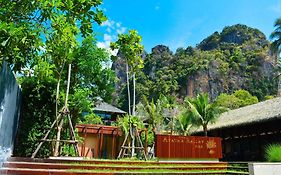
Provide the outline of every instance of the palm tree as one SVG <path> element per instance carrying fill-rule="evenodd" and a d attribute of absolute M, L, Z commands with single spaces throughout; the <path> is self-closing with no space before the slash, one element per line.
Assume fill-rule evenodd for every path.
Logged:
<path fill-rule="evenodd" d="M 157 100 L 156 104 L 153 99 L 150 103 L 145 97 L 144 100 L 144 105 L 143 103 L 139 103 L 137 106 L 137 114 L 141 119 L 141 120 L 145 121 L 152 126 L 153 133 L 154 132 L 159 132 L 161 131 L 161 127 L 160 127 L 163 123 L 163 107 L 160 100 Z"/>
<path fill-rule="evenodd" d="M 189 111 L 185 109 L 176 117 L 176 121 L 175 128 L 176 132 L 185 136 L 190 135 L 190 131 L 193 125 L 192 117 L 190 116 L 191 112 L 187 112 Z"/>
<path fill-rule="evenodd" d="M 270 38 L 270 39 L 274 40 L 271 44 L 271 49 L 274 54 L 276 54 L 277 63 L 278 67 L 278 94 L 280 97 L 281 93 L 281 72 L 280 56 L 281 48 L 281 18 L 279 18 L 275 21 L 274 26 L 276 29 L 271 33 Z"/>
<path fill-rule="evenodd" d="M 209 102 L 209 98 L 208 94 L 198 94 L 196 98 L 192 99 L 188 99 L 188 98 L 185 100 L 188 108 L 190 118 L 191 116 L 193 120 L 195 125 L 202 126 L 205 136 L 207 136 L 207 127 L 209 123 L 213 123 L 219 116 L 221 112 L 221 109 L 217 106 L 212 103 Z"/>

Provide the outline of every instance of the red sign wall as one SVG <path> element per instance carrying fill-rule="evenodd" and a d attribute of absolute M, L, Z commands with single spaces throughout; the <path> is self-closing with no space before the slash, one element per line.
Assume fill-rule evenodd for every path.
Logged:
<path fill-rule="evenodd" d="M 215 137 L 210 137 L 190 136 L 186 136 L 164 135 L 157 135 L 156 138 L 156 157 L 161 158 L 214 158 L 219 159 L 217 158 L 222 158 L 221 138 Z"/>

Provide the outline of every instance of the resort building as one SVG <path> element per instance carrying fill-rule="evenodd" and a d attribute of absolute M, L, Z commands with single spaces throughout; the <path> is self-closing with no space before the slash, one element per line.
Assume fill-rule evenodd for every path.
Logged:
<path fill-rule="evenodd" d="M 268 100 L 262 102 L 237 109 L 233 110 L 223 113 L 215 124 L 210 124 L 208 127 L 208 136 L 222 137 L 223 160 L 240 161 L 260 161 L 264 160 L 265 149 L 269 144 L 276 143 L 281 143 L 281 97 Z"/>
<path fill-rule="evenodd" d="M 102 118 L 104 125 L 80 124 L 76 125 L 76 129 L 78 130 L 78 135 L 83 138 L 83 142 L 78 145 L 79 155 L 83 157 L 94 158 L 108 158 L 113 159 L 117 158 L 118 151 L 120 150 L 121 142 L 123 139 L 121 130 L 115 126 L 109 126 L 116 122 L 117 116 L 122 116 L 126 114 L 126 112 L 119 109 L 105 102 L 97 102 L 93 112 L 98 115 Z"/>
<path fill-rule="evenodd" d="M 126 112 L 118 108 L 107 103 L 102 101 L 98 101 L 95 105 L 94 109 L 93 109 L 95 114 L 100 115 L 105 125 L 110 125 L 114 122 L 116 122 L 117 116 L 123 116 L 127 113 Z"/>

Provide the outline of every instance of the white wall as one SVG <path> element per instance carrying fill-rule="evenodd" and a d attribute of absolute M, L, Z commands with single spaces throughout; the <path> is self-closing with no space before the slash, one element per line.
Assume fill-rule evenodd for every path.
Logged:
<path fill-rule="evenodd" d="M 281 162 L 279 163 L 250 163 L 248 164 L 249 168 L 249 174 L 252 175 L 281 175 Z"/>

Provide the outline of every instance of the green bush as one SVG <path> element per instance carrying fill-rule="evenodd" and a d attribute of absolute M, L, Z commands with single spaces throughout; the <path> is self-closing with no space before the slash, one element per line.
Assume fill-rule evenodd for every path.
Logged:
<path fill-rule="evenodd" d="M 281 162 L 281 144 L 270 144 L 272 145 L 268 145 L 266 148 L 266 152 L 265 156 L 267 161 L 272 162 Z"/>
<path fill-rule="evenodd" d="M 103 122 L 101 117 L 93 113 L 89 114 L 84 117 L 84 121 L 81 122 L 84 124 L 103 124 Z"/>
<path fill-rule="evenodd" d="M 233 93 L 229 95 L 230 94 L 221 93 L 217 98 L 215 101 L 215 104 L 219 106 L 221 106 L 225 108 L 231 109 L 235 109 L 249 105 L 253 104 L 258 103 L 258 99 L 257 97 L 252 95 L 246 90 L 240 89 L 242 90 L 237 90 L 233 92 Z"/>

